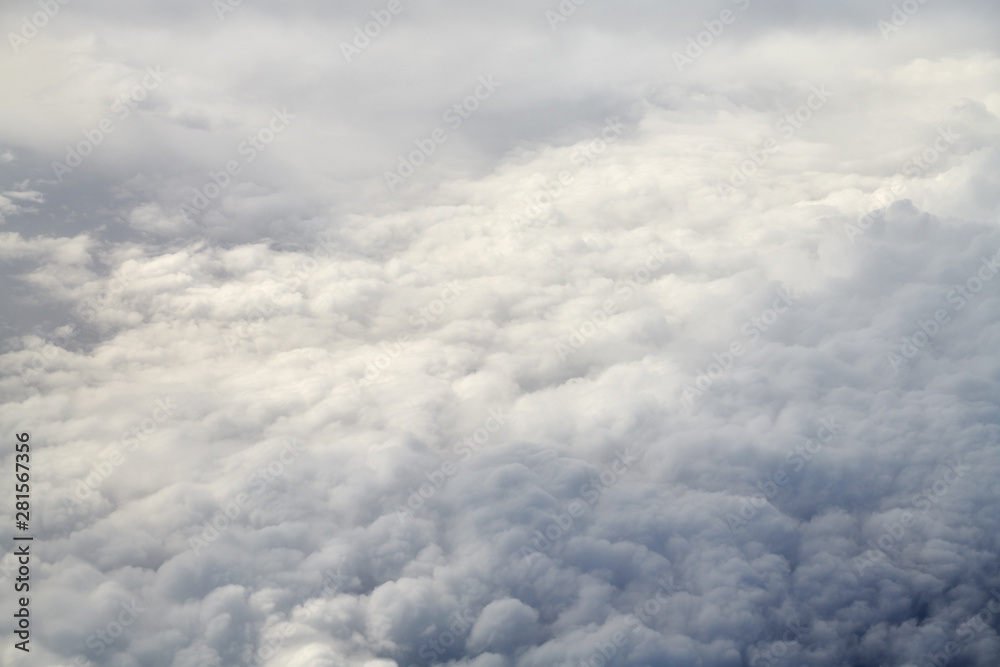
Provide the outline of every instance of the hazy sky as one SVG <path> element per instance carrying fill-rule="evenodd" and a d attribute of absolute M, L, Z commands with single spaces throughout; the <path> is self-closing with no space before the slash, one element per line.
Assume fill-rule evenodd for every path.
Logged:
<path fill-rule="evenodd" d="M 0 385 L 4 488 L 15 473 L 14 433 L 31 433 L 31 653 L 14 648 L 14 493 L 0 504 L 1 664 L 15 666 L 549 667 L 994 666 L 1000 661 L 1000 278 L 1000 6 L 989 0 L 626 2 L 379 0 L 362 4 L 257 0 L 13 0 L 0 7 Z"/>

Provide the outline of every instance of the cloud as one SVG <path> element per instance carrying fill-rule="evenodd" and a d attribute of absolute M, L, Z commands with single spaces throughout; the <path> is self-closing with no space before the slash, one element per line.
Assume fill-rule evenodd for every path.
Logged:
<path fill-rule="evenodd" d="M 545 14 L 561 5 L 406 3 L 348 63 L 340 48 L 390 3 L 360 8 L 244 2 L 220 18 L 211 4 L 69 3 L 27 43 L 1 54 L 0 83 L 12 94 L 0 114 L 0 162 L 4 303 L 0 422 L 7 433 L 30 433 L 32 473 L 32 660 L 61 665 L 456 665 L 480 667 L 562 665 L 986 664 L 1000 653 L 996 610 L 997 356 L 999 75 L 993 4 L 923 4 L 884 39 L 877 21 L 893 19 L 891 5 L 739 2 L 724 6 L 739 16 L 680 72 L 671 57 L 722 11 L 688 4 L 580 4 L 552 29 Z M 82 162 L 59 180 L 52 165 L 90 142 Z M 0 650 L 2 664 L 29 664 L 10 642 Z M 485 99 L 474 92 L 488 76 L 503 84 Z M 0 577 L 9 585 L 17 563 L 0 556 Z M 389 189 L 402 158 L 414 172 Z M 456 128 L 446 119 L 456 102 L 467 116 Z M 164 73 L 161 85 L 143 85 L 150 68 Z M 3 10 L 16 31 L 24 9 Z"/>

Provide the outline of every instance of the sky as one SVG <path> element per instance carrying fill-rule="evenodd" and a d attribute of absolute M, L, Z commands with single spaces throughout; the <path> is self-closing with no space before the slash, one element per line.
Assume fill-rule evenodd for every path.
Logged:
<path fill-rule="evenodd" d="M 0 665 L 140 667 L 550 667 L 995 666 L 1000 658 L 1000 278 L 1000 6 L 987 0 L 662 2 L 373 0 L 359 3 L 259 0 L 13 0 L 0 7 L 0 472 L 8 489 L 0 506 Z M 21 529 L 13 490 L 20 443 L 28 442 L 30 521 Z M 31 536 L 27 588 L 17 585 L 23 537 Z"/>

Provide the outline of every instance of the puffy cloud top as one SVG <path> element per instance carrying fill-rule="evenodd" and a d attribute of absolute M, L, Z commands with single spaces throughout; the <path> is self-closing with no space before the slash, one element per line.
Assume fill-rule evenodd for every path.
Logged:
<path fill-rule="evenodd" d="M 0 50 L 0 174 L 0 257 L 3 271 L 0 423 L 6 435 L 31 434 L 31 653 L 16 649 L 9 611 L 2 665 L 386 667 L 549 667 L 553 665 L 995 665 L 1000 652 L 998 475 L 1000 344 L 1000 60 L 996 3 L 657 3 L 369 3 L 362 7 L 266 2 L 52 2 L 5 5 L 8 50 Z M 13 549 L 0 559 L 5 610 L 15 609 Z M 12 501 L 2 505 L 5 545 L 18 534 Z M 1 459 L 5 480 L 16 472 L 13 445 Z"/>

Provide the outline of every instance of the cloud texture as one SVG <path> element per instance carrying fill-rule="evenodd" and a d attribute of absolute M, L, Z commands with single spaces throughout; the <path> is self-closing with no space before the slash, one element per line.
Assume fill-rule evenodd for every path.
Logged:
<path fill-rule="evenodd" d="M 1000 653 L 1000 597 L 998 488 L 1000 428 L 1000 60 L 996 3 L 729 2 L 507 3 L 370 2 L 361 6 L 224 0 L 174 3 L 53 1 L 40 28 L 44 3 L 15 2 L 0 11 L 9 44 L 0 50 L 0 259 L 3 273 L 0 425 L 6 437 L 31 432 L 33 471 L 32 653 L 13 648 L 13 555 L 0 559 L 6 634 L 2 665 L 452 667 L 864 665 L 995 665 Z M 10 503 L 2 505 L 4 545 L 16 532 Z M 3 451 L 3 478 L 14 474 L 13 446 Z"/>

